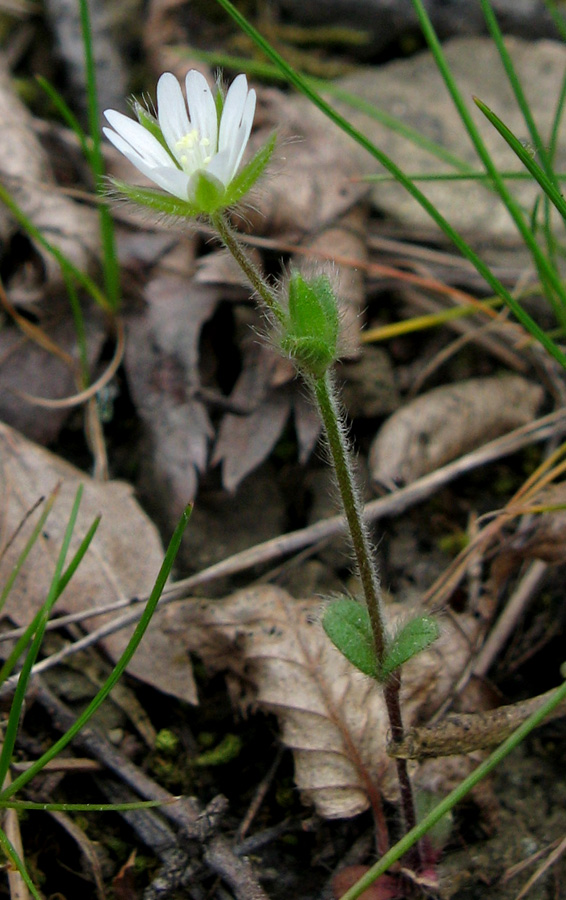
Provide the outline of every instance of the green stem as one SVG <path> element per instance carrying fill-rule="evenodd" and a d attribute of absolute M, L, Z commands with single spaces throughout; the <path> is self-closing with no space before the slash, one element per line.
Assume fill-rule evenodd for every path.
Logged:
<path fill-rule="evenodd" d="M 383 616 L 379 582 L 368 535 L 363 519 L 362 507 L 355 484 L 347 442 L 330 374 L 327 372 L 321 377 L 313 381 L 314 392 L 321 415 L 334 465 L 337 480 L 351 537 L 359 573 L 371 623 L 378 663 L 382 664 L 385 655 L 387 642 L 385 625 Z"/>
<path fill-rule="evenodd" d="M 285 322 L 285 314 L 273 291 L 244 251 L 235 233 L 222 213 L 216 213 L 210 217 L 211 224 L 218 233 L 222 241 L 245 274 L 264 305 L 280 323 Z"/>
<path fill-rule="evenodd" d="M 379 666 L 383 663 L 387 647 L 387 635 L 383 613 L 380 585 L 369 538 L 363 517 L 363 509 L 353 474 L 348 444 L 330 372 L 328 370 L 322 377 L 312 379 L 312 386 L 321 415 L 347 520 L 371 624 L 376 654 Z M 384 697 L 392 734 L 404 734 L 400 702 L 400 672 L 391 673 L 384 686 Z M 397 766 L 404 823 L 408 831 L 417 823 L 412 789 L 405 760 L 405 765 Z M 412 849 L 410 867 L 419 868 L 420 855 L 418 845 Z"/>

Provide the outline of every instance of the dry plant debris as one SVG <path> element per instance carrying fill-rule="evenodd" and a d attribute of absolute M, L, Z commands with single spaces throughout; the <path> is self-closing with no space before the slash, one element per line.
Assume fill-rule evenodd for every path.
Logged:
<path fill-rule="evenodd" d="M 214 671 L 226 671 L 236 678 L 238 701 L 243 711 L 253 706 L 277 714 L 284 742 L 294 751 L 296 784 L 304 797 L 314 804 L 319 814 L 329 818 L 354 816 L 368 807 L 379 792 L 392 800 L 397 794 L 393 763 L 386 753 L 387 722 L 381 688 L 375 681 L 362 675 L 328 641 L 320 623 L 322 604 L 319 598 L 297 600 L 277 587 L 261 586 L 244 590 L 222 600 L 188 602 L 166 610 L 163 627 L 166 634 L 181 635 L 189 649 Z M 444 702 L 467 663 L 476 625 L 464 615 L 455 623 L 450 619 L 443 620 L 440 640 L 404 668 L 403 703 L 407 724 L 426 717 Z M 405 619 L 407 611 L 401 603 L 387 607 L 392 622 Z"/>
<path fill-rule="evenodd" d="M 135 500 L 131 486 L 123 482 L 97 482 L 57 456 L 27 440 L 5 425 L 0 425 L 0 480 L 2 496 L 1 535 L 4 548 L 39 498 L 47 496 L 60 484 L 59 493 L 43 533 L 36 543 L 21 574 L 10 594 L 2 615 L 17 625 L 28 625 L 46 598 L 54 566 L 78 486 L 83 485 L 84 493 L 71 551 L 75 549 L 97 515 L 102 514 L 101 523 L 85 558 L 58 603 L 58 611 L 74 612 L 92 608 L 113 601 L 147 594 L 151 589 L 163 559 L 163 548 L 156 528 Z M 196 693 L 184 647 L 172 636 L 165 637 L 155 623 L 147 634 L 130 666 L 130 672 L 163 692 L 195 701 Z M 0 560 L 0 579 L 3 583 L 11 571 L 33 526 L 32 516 L 5 550 Z M 118 659 L 127 644 L 129 631 L 109 635 L 102 643 L 111 658 Z M 97 627 L 109 618 L 98 617 L 90 620 L 89 627 Z"/>
<path fill-rule="evenodd" d="M 372 478 L 375 484 L 390 487 L 409 483 L 490 440 L 533 420 L 544 396 L 542 387 L 519 376 L 508 375 L 498 378 L 472 379 L 452 385 L 445 385 L 432 390 L 408 403 L 392 415 L 381 428 L 370 450 L 369 463 Z"/>

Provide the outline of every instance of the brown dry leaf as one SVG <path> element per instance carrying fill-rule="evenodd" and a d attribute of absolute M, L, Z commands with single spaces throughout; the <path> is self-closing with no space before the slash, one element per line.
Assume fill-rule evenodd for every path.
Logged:
<path fill-rule="evenodd" d="M 242 705 L 249 705 L 250 699 L 264 710 L 273 712 L 279 717 L 283 741 L 294 751 L 296 783 L 306 799 L 314 803 L 318 812 L 327 818 L 351 817 L 369 807 L 371 794 L 378 790 L 392 800 L 396 795 L 395 764 L 386 754 L 387 722 L 380 685 L 354 668 L 331 643 L 320 626 L 321 599 L 298 600 L 273 586 L 260 586 L 236 593 L 223 600 L 197 601 L 165 610 L 164 632 L 184 636 L 188 649 L 201 657 L 205 664 L 214 670 L 228 670 L 240 680 Z M 447 697 L 469 658 L 469 633 L 477 626 L 461 616 L 456 625 L 451 619 L 443 619 L 439 641 L 404 667 L 403 705 L 407 726 L 430 714 Z M 389 620 L 405 619 L 409 611 L 399 603 L 387 607 Z"/>
<path fill-rule="evenodd" d="M 290 415 L 293 410 L 301 465 L 306 462 L 320 434 L 320 421 L 315 405 L 307 395 L 307 390 L 300 382 L 297 389 L 294 367 L 290 362 L 282 358 L 267 344 L 258 342 L 254 336 L 245 349 L 243 370 L 230 396 L 230 403 L 242 409 L 240 414 L 229 413 L 223 417 L 211 462 L 212 466 L 222 462 L 222 482 L 227 490 L 234 491 L 245 476 L 257 468 L 268 456 L 282 434 Z"/>
<path fill-rule="evenodd" d="M 84 492 L 71 549 L 75 550 L 95 517 L 102 514 L 101 523 L 85 557 L 57 604 L 57 610 L 71 613 L 146 594 L 151 590 L 163 559 L 163 552 L 157 529 L 134 500 L 132 487 L 122 482 L 97 482 L 63 460 L 29 441 L 7 426 L 0 424 L 0 480 L 2 518 L 0 531 L 3 549 L 37 499 L 49 495 L 60 481 L 60 492 L 40 537 L 34 546 L 8 598 L 3 614 L 17 625 L 27 625 L 46 598 L 55 563 L 78 486 L 83 484 Z M 161 691 L 196 703 L 196 692 L 189 663 L 184 647 L 174 635 L 164 635 L 158 627 L 158 612 L 129 667 L 129 672 Z M 36 521 L 32 515 L 0 558 L 0 584 L 6 581 Z M 114 661 L 123 651 L 131 633 L 131 628 L 106 637 L 101 643 Z M 101 625 L 112 616 L 100 616 L 87 622 L 90 629 Z"/>
<path fill-rule="evenodd" d="M 257 151 L 273 131 L 277 131 L 278 141 L 267 173 L 260 182 L 250 207 L 241 220 L 243 227 L 252 230 L 254 234 L 285 234 L 289 236 L 312 234 L 337 220 L 368 194 L 366 184 L 352 182 L 352 177 L 362 174 L 350 141 L 309 103 L 302 98 L 287 96 L 276 90 L 262 90 L 259 96 L 262 106 L 255 117 L 260 127 L 252 137 L 250 153 Z"/>
<path fill-rule="evenodd" d="M 291 390 L 285 385 L 273 387 L 273 379 L 278 373 L 278 357 L 270 347 L 253 339 L 246 347 L 243 370 L 230 397 L 231 403 L 242 407 L 242 415 L 229 413 L 223 417 L 211 464 L 216 465 L 222 462 L 222 478 L 224 487 L 232 492 L 244 477 L 256 468 L 269 454 L 280 435 L 289 416 L 292 405 Z"/>
<path fill-rule="evenodd" d="M 70 414 L 70 409 L 45 409 L 23 399 L 18 392 L 25 392 L 38 397 L 62 398 L 74 395 L 78 389 L 75 372 L 59 358 L 26 337 L 15 323 L 6 321 L 0 332 L 0 420 L 13 427 L 35 441 L 46 444 L 53 442 Z M 76 354 L 77 333 L 70 314 L 67 298 L 56 296 L 34 309 L 37 326 L 61 349 L 74 358 Z M 106 325 L 102 311 L 91 303 L 84 306 L 85 331 L 89 363 L 94 368 L 106 337 Z"/>
<path fill-rule="evenodd" d="M 0 65 L 0 119 L 2 126 L 0 133 L 0 179 L 16 203 L 50 243 L 57 247 L 77 268 L 84 272 L 92 270 L 99 256 L 99 235 L 98 216 L 96 211 L 57 192 L 49 160 L 33 130 L 33 121 L 30 114 L 14 93 L 11 80 L 5 70 Z M 16 269 L 14 276 L 6 282 L 13 303 L 40 299 L 44 296 L 45 285 L 61 287 L 63 282 L 59 265 L 50 254 L 38 246 L 36 251 L 41 261 L 41 265 L 29 266 L 23 274 Z M 9 248 L 10 240 L 21 230 L 5 208 L 0 206 L 0 233 L 5 247 Z"/>
<path fill-rule="evenodd" d="M 199 339 L 202 326 L 212 315 L 218 303 L 219 295 L 216 288 L 190 282 L 190 252 L 184 241 L 180 241 L 165 258 L 160 269 L 148 284 L 144 292 L 148 305 L 142 314 L 131 318 L 125 362 L 130 390 L 138 413 L 144 424 L 145 442 L 141 481 L 149 500 L 170 525 L 174 526 L 185 506 L 196 494 L 199 473 L 205 470 L 212 427 L 205 407 L 196 396 L 200 385 L 199 370 Z"/>
<path fill-rule="evenodd" d="M 370 473 L 375 484 L 391 487 L 409 483 L 455 458 L 505 433 L 532 421 L 544 395 L 543 388 L 515 374 L 501 377 L 479 378 L 437 388 L 415 399 L 393 414 L 381 428 L 371 447 L 369 459 Z"/>

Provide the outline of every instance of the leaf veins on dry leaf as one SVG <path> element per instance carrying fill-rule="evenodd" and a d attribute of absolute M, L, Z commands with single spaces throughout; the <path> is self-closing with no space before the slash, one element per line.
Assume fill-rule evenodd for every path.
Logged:
<path fill-rule="evenodd" d="M 134 499 L 132 487 L 122 482 L 98 482 L 46 450 L 32 443 L 5 425 L 0 424 L 0 475 L 2 548 L 16 531 L 26 514 L 40 497 L 48 495 L 61 482 L 60 492 L 43 530 L 15 583 L 1 615 L 17 625 L 27 625 L 46 598 L 54 567 L 78 485 L 83 484 L 84 492 L 71 550 L 75 550 L 97 514 L 102 514 L 101 523 L 85 557 L 57 604 L 56 610 L 72 613 L 91 609 L 117 601 L 150 593 L 163 559 L 163 550 L 156 528 Z M 164 692 L 196 703 L 196 694 L 190 665 L 183 646 L 174 635 L 166 636 L 159 630 L 159 611 L 129 667 L 130 673 Z M 36 521 L 32 515 L 0 559 L 0 583 L 5 583 Z M 131 628 L 106 637 L 101 643 L 114 661 L 122 654 L 131 633 Z M 92 630 L 113 617 L 109 615 L 88 620 L 86 627 Z"/>
<path fill-rule="evenodd" d="M 239 704 L 244 710 L 251 705 L 276 714 L 280 723 L 283 741 L 294 751 L 296 785 L 307 800 L 314 803 L 319 814 L 331 818 L 353 816 L 367 808 L 376 790 L 392 800 L 396 795 L 395 764 L 385 753 L 388 725 L 380 686 L 353 667 L 331 644 L 320 626 L 321 599 L 296 600 L 280 588 L 261 586 L 238 592 L 223 600 L 185 602 L 179 606 L 166 608 L 163 625 L 165 632 L 178 637 L 181 633 L 188 649 L 197 654 L 212 671 L 226 670 L 239 681 Z M 439 641 L 404 667 L 403 704 L 407 726 L 433 712 L 448 695 L 469 657 L 469 634 L 475 626 L 463 616 L 456 625 L 449 619 L 443 619 Z M 400 603 L 387 607 L 391 621 L 405 618 L 409 613 Z"/>

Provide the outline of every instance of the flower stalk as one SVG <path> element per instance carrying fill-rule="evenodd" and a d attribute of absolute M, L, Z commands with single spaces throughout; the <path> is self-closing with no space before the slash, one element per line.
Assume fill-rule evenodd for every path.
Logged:
<path fill-rule="evenodd" d="M 232 228 L 223 213 L 216 213 L 210 216 L 210 223 L 221 239 L 224 244 L 244 273 L 264 306 L 280 324 L 284 321 L 284 312 L 274 292 L 245 252 Z"/>
<path fill-rule="evenodd" d="M 322 419 L 355 555 L 358 571 L 369 616 L 378 665 L 382 666 L 387 650 L 387 637 L 379 579 L 352 468 L 349 448 L 331 375 L 328 370 L 323 376 L 312 380 L 312 388 Z M 383 686 L 385 702 L 393 741 L 402 739 L 404 732 L 400 701 L 401 674 L 397 668 L 387 678 Z M 407 832 L 417 824 L 413 792 L 408 772 L 406 760 L 396 759 L 404 825 Z M 417 870 L 420 866 L 420 851 L 417 843 L 411 850 L 407 862 Z"/>

